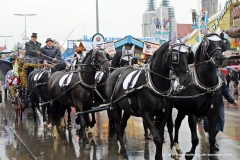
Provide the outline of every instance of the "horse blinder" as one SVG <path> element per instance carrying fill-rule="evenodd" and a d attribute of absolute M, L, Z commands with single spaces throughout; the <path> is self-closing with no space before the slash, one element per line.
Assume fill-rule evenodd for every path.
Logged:
<path fill-rule="evenodd" d="M 173 51 L 172 54 L 172 64 L 179 64 L 179 52 Z"/>

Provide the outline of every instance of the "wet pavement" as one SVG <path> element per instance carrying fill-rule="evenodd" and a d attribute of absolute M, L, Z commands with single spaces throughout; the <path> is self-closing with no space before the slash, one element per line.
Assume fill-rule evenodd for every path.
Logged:
<path fill-rule="evenodd" d="M 38 124 L 34 123 L 33 120 L 32 110 L 29 108 L 24 111 L 23 117 L 23 121 L 19 122 L 16 117 L 14 110 L 14 105 L 7 100 L 0 104 L 0 160 L 28 160 L 36 159 L 43 160 L 108 160 L 119 160 L 122 158 L 117 154 L 118 147 L 116 141 L 116 136 L 112 138 L 109 138 L 108 129 L 108 120 L 106 111 L 96 113 L 97 122 L 91 133 L 88 134 L 91 145 L 90 150 L 84 150 L 84 147 L 78 143 L 78 136 L 76 136 L 76 124 L 72 130 L 66 130 L 60 134 L 60 140 L 54 140 L 50 131 L 49 131 L 43 127 L 42 118 L 41 114 L 38 111 Z M 220 149 L 218 158 L 221 160 L 236 160 L 240 159 L 240 125 L 239 121 L 240 117 L 240 107 L 234 107 L 226 102 L 225 105 L 225 113 L 226 119 L 224 133 L 219 133 L 217 139 Z M 141 118 L 131 117 L 126 128 L 125 133 L 124 140 L 129 160 L 154 160 L 155 152 L 155 146 L 153 140 L 144 140 L 144 134 Z M 204 154 L 209 154 L 208 134 L 204 133 L 202 124 L 198 124 L 199 145 L 196 149 L 196 156 L 192 159 L 197 160 L 204 160 L 209 158 Z M 180 147 L 184 153 L 190 150 L 191 142 L 190 130 L 188 126 L 187 118 L 185 118 L 180 129 L 180 137 L 179 139 Z M 168 134 L 169 133 L 165 132 L 165 141 L 163 148 L 164 160 L 170 160 L 170 146 Z M 176 110 L 174 110 L 173 115 L 174 119 L 176 116 Z M 74 122 L 74 113 L 72 113 L 72 122 Z M 186 159 L 182 155 L 181 160 Z"/>

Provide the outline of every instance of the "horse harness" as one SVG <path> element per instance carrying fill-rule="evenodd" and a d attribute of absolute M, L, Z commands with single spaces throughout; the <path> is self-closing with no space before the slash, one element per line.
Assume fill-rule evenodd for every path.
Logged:
<path fill-rule="evenodd" d="M 99 48 L 96 49 L 94 49 L 91 57 L 92 60 L 90 64 L 78 64 L 80 67 L 81 68 L 77 71 L 70 71 L 70 73 L 78 73 L 79 81 L 78 81 L 72 86 L 67 89 L 59 96 L 49 101 L 42 103 L 42 105 L 45 105 L 50 103 L 51 104 L 58 99 L 65 95 L 66 93 L 75 88 L 80 84 L 81 85 L 85 88 L 92 89 L 93 94 L 95 91 L 103 101 L 103 102 L 107 102 L 106 101 L 101 95 L 98 91 L 97 89 L 97 85 L 96 83 L 93 85 L 88 85 L 88 84 L 84 82 L 82 75 L 81 71 L 82 72 L 85 72 L 80 70 L 82 70 L 82 66 L 86 66 L 90 65 L 94 67 L 97 70 L 93 70 L 89 72 L 98 71 L 103 71 L 103 70 L 102 66 L 101 65 L 105 62 L 109 60 L 105 59 L 104 60 L 104 61 L 100 63 L 98 63 L 95 59 L 95 55 L 97 51 L 102 51 L 106 52 L 105 51 Z M 99 69 L 96 67 L 97 65 L 101 66 L 101 68 Z M 95 64 L 96 63 L 98 64 Z M 94 94 L 93 95 L 94 97 Z"/>

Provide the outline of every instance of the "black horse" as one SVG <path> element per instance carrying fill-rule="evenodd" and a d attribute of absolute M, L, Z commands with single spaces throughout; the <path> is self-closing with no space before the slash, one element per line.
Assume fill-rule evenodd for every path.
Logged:
<path fill-rule="evenodd" d="M 228 48 L 225 44 L 229 43 L 227 42 L 223 43 L 223 33 L 219 34 L 210 34 L 206 35 L 201 43 L 198 48 L 195 55 L 195 61 L 193 71 L 193 81 L 190 85 L 183 89 L 175 95 L 176 97 L 172 101 L 174 106 L 178 110 L 178 114 L 175 123 L 175 132 L 174 143 L 172 136 L 172 127 L 169 131 L 170 133 L 171 147 L 175 145 L 176 149 L 179 154 L 183 154 L 179 147 L 178 136 L 179 129 L 182 121 L 187 114 L 188 116 L 188 121 L 191 132 L 192 144 L 191 150 L 185 154 L 194 154 L 199 141 L 197 134 L 197 126 L 196 126 L 198 118 L 208 117 L 209 121 L 209 134 L 210 150 L 210 154 L 214 154 L 215 135 L 215 130 L 218 119 L 219 111 L 220 106 L 222 101 L 221 86 L 221 81 L 220 77 L 216 74 L 216 67 L 222 63 L 224 59 L 222 53 Z M 171 124 L 171 116 L 167 123 Z M 191 159 L 191 156 L 187 155 L 186 158 Z"/>
<path fill-rule="evenodd" d="M 96 88 L 95 76 L 96 72 L 100 70 L 109 73 L 109 65 L 108 60 L 106 57 L 106 52 L 101 49 L 95 48 L 89 52 L 83 60 L 79 70 L 80 71 L 72 72 L 72 78 L 68 85 L 60 87 L 59 82 L 61 78 L 70 73 L 62 72 L 55 72 L 50 78 L 48 82 L 48 90 L 51 96 L 53 103 L 51 107 L 52 113 L 53 127 L 53 133 L 55 138 L 59 138 L 58 132 L 56 126 L 58 119 L 57 115 L 59 105 L 69 106 L 73 106 L 76 108 L 76 112 L 83 112 L 92 108 L 89 107 L 93 100 L 93 94 Z M 85 130 L 86 124 L 85 120 L 83 115 L 79 115 L 75 122 L 81 126 L 79 134 L 79 141 L 83 141 L 85 145 L 85 148 L 89 149 L 89 142 L 87 138 Z"/>
<path fill-rule="evenodd" d="M 66 63 L 64 62 L 59 62 L 53 66 L 48 70 L 42 69 L 31 72 L 28 77 L 28 90 L 30 98 L 32 104 L 31 108 L 32 107 L 34 118 L 34 122 L 38 121 L 37 120 L 36 113 L 36 107 L 39 108 L 39 97 L 41 97 L 42 102 L 46 102 L 50 100 L 50 96 L 48 92 L 47 91 L 47 82 L 49 78 L 54 72 L 64 70 L 66 67 Z M 49 122 L 47 123 L 50 123 L 50 119 L 49 104 L 48 105 L 44 105 L 42 106 L 43 120 L 44 125 L 47 125 L 46 121 L 46 117 L 45 112 L 47 107 L 48 120 Z M 70 117 L 70 112 L 69 115 Z"/>
<path fill-rule="evenodd" d="M 190 77 L 188 74 L 188 63 L 193 63 L 189 61 L 193 58 L 193 53 L 188 50 L 184 43 L 186 42 L 186 38 L 183 39 L 182 43 L 176 40 L 176 38 L 172 38 L 172 42 L 167 42 L 160 47 L 153 55 L 150 62 L 147 67 L 138 69 L 131 67 L 124 67 L 117 69 L 111 73 L 106 82 L 106 94 L 109 102 L 113 102 L 110 108 L 114 118 L 118 137 L 119 151 L 123 156 L 123 158 L 127 158 L 126 151 L 123 142 L 123 133 L 130 115 L 142 117 L 144 122 L 150 130 L 152 134 L 156 147 L 155 159 L 162 159 L 162 147 L 164 127 L 167 120 L 170 115 L 171 111 L 170 99 L 168 97 L 171 91 L 171 80 L 168 75 L 171 69 L 179 78 L 181 84 L 185 85 L 190 82 Z M 155 126 L 153 119 L 154 115 L 159 122 L 159 126 Z M 133 77 L 129 81 L 125 80 L 129 74 L 133 74 Z M 122 110 L 124 110 L 124 116 L 122 119 Z M 135 77 L 140 76 L 136 81 Z M 186 48 L 183 52 L 181 48 Z M 134 73 L 133 71 L 138 71 Z M 136 83 L 131 83 L 135 81 Z"/>

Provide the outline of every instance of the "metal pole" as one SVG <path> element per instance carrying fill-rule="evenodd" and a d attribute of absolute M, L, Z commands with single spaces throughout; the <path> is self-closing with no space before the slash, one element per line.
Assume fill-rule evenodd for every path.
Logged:
<path fill-rule="evenodd" d="M 161 39 L 163 39 L 163 5 L 161 5 Z"/>
<path fill-rule="evenodd" d="M 98 0 L 96 0 L 96 32 L 99 33 L 99 23 L 98 10 Z"/>
<path fill-rule="evenodd" d="M 200 28 L 201 30 L 200 25 L 200 1 L 202 0 L 198 0 L 198 11 L 199 15 L 198 20 L 199 28 L 198 29 L 199 43 L 201 42 L 201 35 Z"/>
<path fill-rule="evenodd" d="M 26 26 L 26 16 L 28 15 L 25 15 L 25 42 L 27 42 L 26 37 L 27 37 Z"/>

